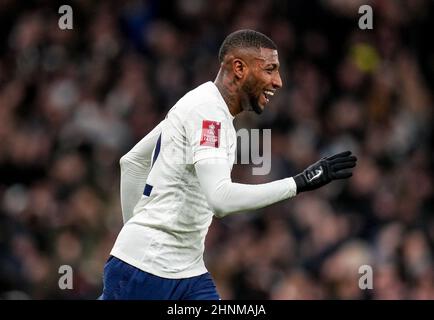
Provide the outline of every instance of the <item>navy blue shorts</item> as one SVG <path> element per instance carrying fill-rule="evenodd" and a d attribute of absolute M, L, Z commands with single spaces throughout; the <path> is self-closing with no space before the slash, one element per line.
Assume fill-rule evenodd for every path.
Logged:
<path fill-rule="evenodd" d="M 103 280 L 104 284 L 103 293 L 100 299 L 103 300 L 219 300 L 220 298 L 210 274 L 206 273 L 195 277 L 180 279 L 170 279 L 159 277 L 141 270 L 111 255 L 104 268 L 104 273 Z"/>

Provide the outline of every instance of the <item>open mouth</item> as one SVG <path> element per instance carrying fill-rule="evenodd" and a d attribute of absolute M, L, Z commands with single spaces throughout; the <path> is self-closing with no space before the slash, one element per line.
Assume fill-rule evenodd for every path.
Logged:
<path fill-rule="evenodd" d="M 265 90 L 264 89 L 263 94 L 265 98 L 266 103 L 268 103 L 270 100 L 273 95 L 274 97 L 274 91 L 270 90 Z"/>

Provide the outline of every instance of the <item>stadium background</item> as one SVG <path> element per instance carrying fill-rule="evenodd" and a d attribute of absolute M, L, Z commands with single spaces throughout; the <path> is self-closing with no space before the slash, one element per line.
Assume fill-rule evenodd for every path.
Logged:
<path fill-rule="evenodd" d="M 352 180 L 337 183 L 265 209 L 214 221 L 207 239 L 206 262 L 224 299 L 434 299 L 434 247 L 432 118 L 434 73 L 433 26 L 433 2 L 428 0 L 389 1 L 383 0 L 259 1 L 204 0 L 154 1 L 70 1 L 74 15 L 74 30 L 62 31 L 57 27 L 59 2 L 3 0 L 0 6 L 0 299 L 95 299 L 101 292 L 103 266 L 122 224 L 119 199 L 119 158 L 160 121 L 174 102 L 194 86 L 214 78 L 218 69 L 217 56 L 219 44 L 229 32 L 239 28 L 253 28 L 268 34 L 278 44 L 284 85 L 262 116 L 245 114 L 236 119 L 237 128 L 272 128 L 272 170 L 269 176 L 252 176 L 249 165 L 235 165 L 233 176 L 237 182 L 257 183 L 293 175 L 323 155 L 349 148 L 360 158 Z M 374 30 L 358 29 L 358 7 L 369 3 L 374 11 Z M 74 272 L 74 290 L 59 290 L 59 265 L 72 265 Z M 358 268 L 366 263 L 374 269 L 374 290 L 360 290 Z"/>

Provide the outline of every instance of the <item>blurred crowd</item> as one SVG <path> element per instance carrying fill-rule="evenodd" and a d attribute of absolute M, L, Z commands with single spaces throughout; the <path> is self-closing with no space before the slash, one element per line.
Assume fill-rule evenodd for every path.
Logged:
<path fill-rule="evenodd" d="M 434 49 L 430 34 L 434 28 L 433 2 L 429 0 L 352 0 L 285 1 L 281 0 L 241 1 L 230 0 L 126 1 L 70 1 L 73 12 L 73 30 L 59 30 L 58 1 L 4 1 L 0 6 L 0 299 L 96 299 L 101 293 L 103 267 L 122 224 L 119 194 L 119 159 L 163 118 L 172 105 L 185 93 L 205 81 L 214 80 L 218 69 L 218 48 L 225 36 L 236 29 L 251 28 L 269 35 L 278 46 L 284 85 L 261 116 L 250 113 L 241 114 L 235 121 L 237 128 L 272 128 L 272 163 L 270 175 L 252 176 L 252 165 L 234 165 L 233 181 L 244 183 L 261 183 L 293 175 L 323 156 L 346 149 L 351 150 L 360 158 L 353 177 L 264 209 L 214 220 L 206 241 L 206 262 L 223 299 L 434 299 L 433 133 Z M 360 30 L 358 7 L 364 4 L 372 5 L 374 15 L 373 30 Z M 58 285 L 60 265 L 70 265 L 73 270 L 73 290 L 61 290 Z M 359 289 L 360 269 L 364 264 L 373 268 L 373 289 Z"/>

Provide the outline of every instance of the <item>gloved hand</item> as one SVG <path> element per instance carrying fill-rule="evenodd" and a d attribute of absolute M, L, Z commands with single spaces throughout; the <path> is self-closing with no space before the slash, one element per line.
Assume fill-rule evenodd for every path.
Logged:
<path fill-rule="evenodd" d="M 297 194 L 301 192 L 313 190 L 323 186 L 336 179 L 343 179 L 351 177 L 352 173 L 349 169 L 355 167 L 357 159 L 355 156 L 351 156 L 351 151 L 346 151 L 332 156 L 323 158 L 306 169 L 301 173 L 293 177 L 297 186 Z"/>

